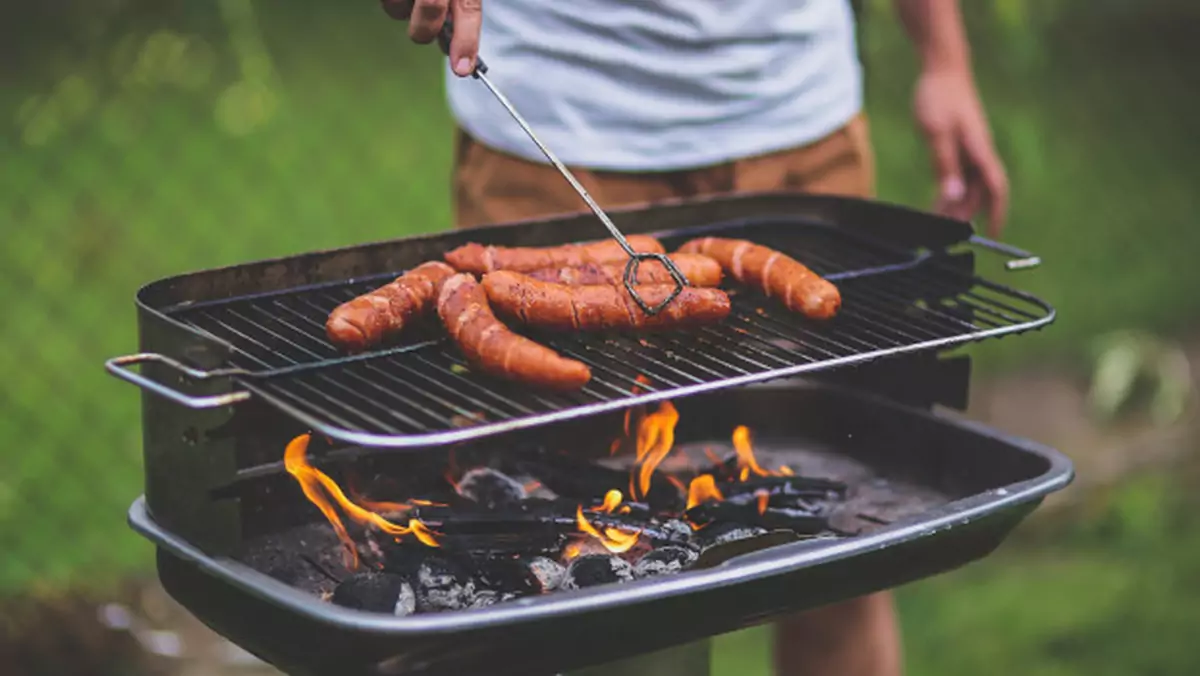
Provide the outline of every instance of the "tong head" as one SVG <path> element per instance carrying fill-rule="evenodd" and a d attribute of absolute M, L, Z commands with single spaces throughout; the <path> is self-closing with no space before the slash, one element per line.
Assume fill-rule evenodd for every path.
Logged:
<path fill-rule="evenodd" d="M 447 15 L 437 40 L 440 48 L 448 58 L 450 55 L 450 47 L 453 35 L 453 20 Z M 472 73 L 472 77 L 478 79 L 480 74 L 486 74 L 488 69 L 482 58 L 477 56 L 475 62 L 475 67 Z"/>
<path fill-rule="evenodd" d="M 629 247 L 630 257 L 625 269 L 623 282 L 624 287 L 647 315 L 653 316 L 659 313 L 676 298 L 689 283 L 686 278 L 670 258 L 664 254 L 654 253 L 634 252 Z M 635 287 L 636 276 L 640 261 L 645 259 L 655 259 L 662 263 L 668 271 L 675 283 L 673 291 L 659 305 L 651 307 L 638 293 Z"/>

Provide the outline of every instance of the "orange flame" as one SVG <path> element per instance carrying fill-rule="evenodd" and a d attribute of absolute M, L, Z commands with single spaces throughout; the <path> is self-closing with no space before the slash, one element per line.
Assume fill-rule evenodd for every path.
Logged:
<path fill-rule="evenodd" d="M 686 504 L 686 510 L 710 500 L 720 501 L 724 499 L 722 494 L 715 484 L 715 478 L 710 474 L 704 474 L 696 477 L 690 482 Z"/>
<path fill-rule="evenodd" d="M 580 531 L 589 535 L 598 541 L 609 551 L 613 553 L 622 553 L 632 548 L 637 543 L 641 530 L 631 533 L 612 527 L 606 527 L 602 530 L 596 528 L 585 518 L 582 504 L 577 509 L 577 523 Z M 600 508 L 591 511 L 611 513 L 621 505 L 624 498 L 619 490 L 609 490 Z M 568 545 L 565 555 L 568 559 L 578 555 L 582 551 L 579 545 Z"/>
<path fill-rule="evenodd" d="M 306 496 L 327 518 L 350 553 L 350 569 L 356 569 L 358 565 L 357 551 L 334 508 L 321 489 L 354 521 L 362 525 L 372 525 L 384 532 L 396 537 L 412 535 L 427 546 L 438 547 L 436 533 L 416 519 L 410 519 L 406 527 L 394 524 L 378 514 L 363 508 L 351 501 L 331 478 L 309 464 L 307 460 L 307 450 L 311 435 L 301 434 L 289 443 L 284 454 L 285 469 L 297 480 Z"/>
<path fill-rule="evenodd" d="M 634 491 L 634 477 L 631 472 L 631 495 L 645 497 L 649 492 L 652 476 L 658 466 L 674 447 L 675 429 L 680 414 L 669 401 L 664 401 L 656 412 L 645 417 L 639 425 L 636 447 L 636 464 L 633 470 L 637 473 L 636 487 Z"/>
<path fill-rule="evenodd" d="M 764 490 L 760 490 L 755 493 L 757 501 L 757 508 L 760 515 L 764 514 L 769 504 L 770 494 Z"/>
<path fill-rule="evenodd" d="M 750 430 L 745 426 L 737 426 L 732 435 L 732 440 L 738 459 L 738 465 L 740 469 L 740 480 L 744 482 L 749 479 L 751 473 L 761 477 L 776 476 L 792 476 L 791 468 L 783 467 L 776 473 L 762 468 L 758 463 L 754 454 L 750 438 Z"/>

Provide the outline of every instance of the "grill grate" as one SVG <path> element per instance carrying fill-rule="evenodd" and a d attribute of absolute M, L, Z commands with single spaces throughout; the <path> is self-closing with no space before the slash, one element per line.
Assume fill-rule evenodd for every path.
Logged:
<path fill-rule="evenodd" d="M 943 348 L 989 337 L 1039 328 L 1053 320 L 1053 310 L 1035 298 L 961 272 L 924 254 L 901 251 L 829 227 L 760 225 L 703 229 L 708 234 L 747 238 L 788 253 L 839 285 L 843 298 L 842 312 L 832 321 L 814 322 L 788 311 L 780 304 L 729 282 L 734 307 L 727 321 L 717 326 L 655 334 L 527 335 L 593 368 L 593 380 L 579 393 L 547 394 L 471 372 L 456 348 L 432 321 L 377 352 L 346 358 L 324 336 L 324 321 L 334 306 L 378 286 L 395 274 L 261 295 L 195 304 L 169 312 L 175 318 L 232 346 L 231 366 L 245 371 L 238 379 L 243 386 L 330 437 L 365 446 L 412 447 L 453 442 L 521 427 L 873 359 L 903 352 Z M 670 251 L 683 242 L 683 236 L 662 238 Z"/>

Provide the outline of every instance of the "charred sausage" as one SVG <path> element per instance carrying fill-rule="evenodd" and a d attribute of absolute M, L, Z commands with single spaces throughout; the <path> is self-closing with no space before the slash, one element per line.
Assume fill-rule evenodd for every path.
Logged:
<path fill-rule="evenodd" d="M 576 267 L 588 264 L 624 263 L 630 257 L 616 240 L 606 240 L 552 247 L 514 247 L 486 246 L 471 242 L 446 253 L 445 260 L 458 271 L 479 275 L 497 270 L 510 270 L 525 272 L 548 268 Z M 639 253 L 666 253 L 663 245 L 655 238 L 642 235 L 635 235 L 626 238 L 632 249 Z"/>
<path fill-rule="evenodd" d="M 526 275 L 510 271 L 497 271 L 484 276 L 483 285 L 492 306 L 498 314 L 530 326 L 556 330 L 590 331 L 636 329 L 668 329 L 719 323 L 730 313 L 730 298 L 721 289 L 684 287 L 679 295 L 657 314 L 647 315 L 622 285 L 595 285 L 571 286 L 536 280 Z M 663 302 L 675 289 L 674 284 L 634 286 L 638 293 L 647 304 L 653 307 Z"/>
<path fill-rule="evenodd" d="M 603 264 L 588 264 L 577 267 L 547 268 L 529 272 L 529 276 L 540 281 L 552 282 L 571 286 L 588 285 L 614 285 L 623 284 L 626 262 Z M 719 263 L 707 256 L 696 254 L 672 254 L 668 256 L 691 285 L 698 287 L 718 287 L 722 281 L 723 273 Z M 643 260 L 638 263 L 636 284 L 675 284 L 674 280 L 666 266 L 656 260 Z"/>
<path fill-rule="evenodd" d="M 745 240 L 706 237 L 688 241 L 678 251 L 682 253 L 698 253 L 710 256 L 719 262 L 723 269 L 740 282 L 756 288 L 768 296 L 780 299 L 789 309 L 814 319 L 827 319 L 836 315 L 841 305 L 841 297 L 838 288 L 799 262 L 783 253 Z"/>
<path fill-rule="evenodd" d="M 331 312 L 326 323 L 326 333 L 331 342 L 347 351 L 360 352 L 373 346 L 402 330 L 406 324 L 425 313 L 435 302 L 442 283 L 456 272 L 451 267 L 439 261 L 431 261 L 420 265 L 387 284 L 340 305 Z"/>
<path fill-rule="evenodd" d="M 484 290 L 470 274 L 455 274 L 443 284 L 437 303 L 438 313 L 447 331 L 473 367 L 488 374 L 551 390 L 578 390 L 589 382 L 591 375 L 589 367 L 583 363 L 562 357 L 549 348 L 513 332 L 493 315 Z"/>

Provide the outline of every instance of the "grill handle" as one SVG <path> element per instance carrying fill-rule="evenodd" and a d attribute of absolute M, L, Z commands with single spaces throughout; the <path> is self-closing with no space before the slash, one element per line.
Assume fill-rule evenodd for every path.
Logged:
<path fill-rule="evenodd" d="M 1009 270 L 1022 270 L 1038 267 L 1042 262 L 1040 257 L 1022 249 L 978 235 L 972 235 L 969 240 L 973 244 L 1007 256 L 1013 259 L 1006 262 L 1005 267 Z"/>
<path fill-rule="evenodd" d="M 237 375 L 245 375 L 244 371 L 237 369 L 203 371 L 191 368 L 178 361 L 156 353 L 141 353 L 108 359 L 105 363 L 105 368 L 112 375 L 159 395 L 188 408 L 197 410 L 217 408 L 242 402 L 250 398 L 250 392 L 241 391 L 202 397 L 187 395 L 129 369 L 130 366 L 150 362 L 156 362 L 167 366 L 195 380 L 206 380 Z"/>

